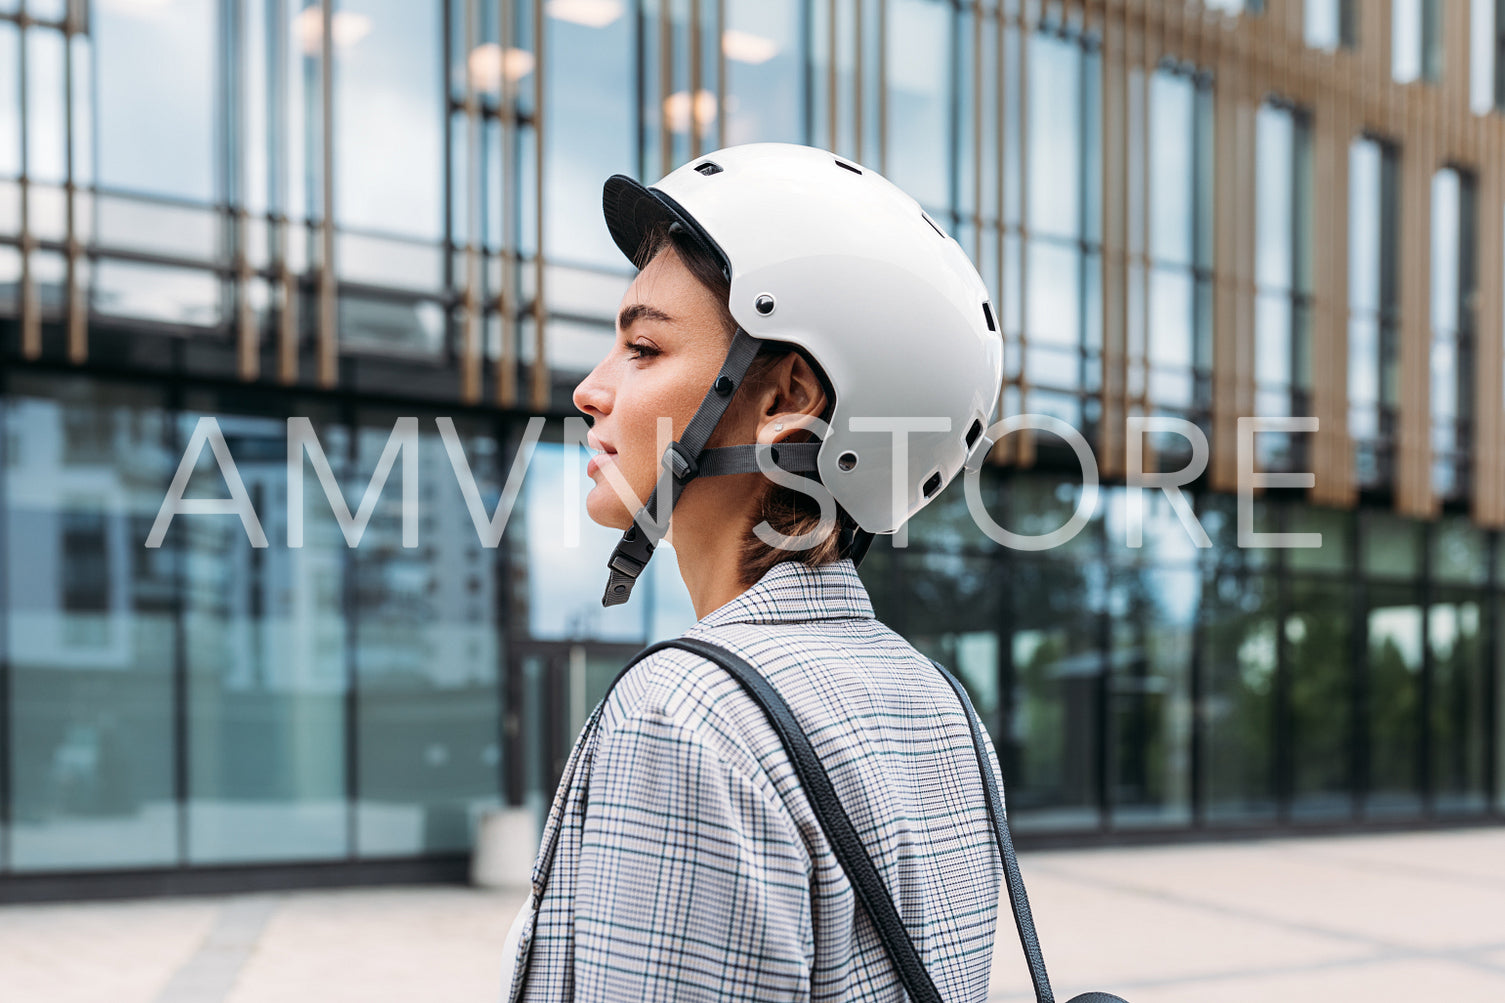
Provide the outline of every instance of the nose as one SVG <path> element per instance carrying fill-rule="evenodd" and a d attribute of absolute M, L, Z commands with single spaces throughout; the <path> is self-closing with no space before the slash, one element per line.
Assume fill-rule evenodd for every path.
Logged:
<path fill-rule="evenodd" d="M 603 371 L 608 359 L 603 359 L 575 388 L 572 397 L 573 402 L 577 409 L 591 418 L 600 418 L 611 410 L 612 395 L 610 387 Z"/>

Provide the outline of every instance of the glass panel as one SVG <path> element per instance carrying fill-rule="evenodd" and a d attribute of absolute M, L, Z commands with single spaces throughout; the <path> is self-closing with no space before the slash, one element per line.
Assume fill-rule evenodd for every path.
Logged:
<path fill-rule="evenodd" d="M 1114 756 L 1113 822 L 1116 828 L 1189 823 L 1191 813 L 1190 737 L 1192 720 L 1190 690 L 1198 577 L 1193 570 L 1123 569 L 1117 572 L 1113 614 L 1112 732 L 1116 741 Z"/>
<path fill-rule="evenodd" d="M 605 559 L 620 539 L 621 531 L 599 526 L 587 518 L 584 501 L 589 485 L 584 475 L 585 449 L 566 449 L 557 443 L 542 443 L 536 451 L 525 482 L 521 516 L 526 522 L 527 560 L 514 565 L 516 595 L 525 596 L 524 618 L 530 638 L 551 640 L 582 639 L 641 643 L 653 629 L 655 608 L 662 602 L 679 609 L 692 608 L 678 575 L 652 578 L 653 589 L 639 589 L 630 605 L 602 608 L 599 590 L 605 586 Z M 674 563 L 672 552 L 660 552 L 652 565 Z M 664 596 L 658 589 L 664 585 L 673 590 Z"/>
<path fill-rule="evenodd" d="M 580 207 L 600 205 L 602 180 L 613 173 L 634 173 L 634 87 L 624 85 L 634 78 L 632 22 L 621 3 L 605 4 L 548 4 L 549 127 L 545 129 L 546 167 L 544 202 L 547 254 L 574 263 L 620 268 L 624 260 L 596 212 L 582 212 Z M 664 109 L 669 126 L 688 137 L 693 117 L 700 122 L 703 135 L 714 139 L 718 105 L 710 83 L 703 83 L 701 92 L 691 97 L 687 87 L 666 97 Z M 602 17 L 591 19 L 564 16 L 573 10 L 601 9 Z M 618 15 L 607 20 L 608 8 Z"/>
<path fill-rule="evenodd" d="M 1484 778 L 1487 750 L 1484 636 L 1481 620 L 1482 596 L 1459 592 L 1451 596 L 1447 602 L 1431 605 L 1428 620 L 1428 641 L 1432 660 L 1431 737 L 1432 780 L 1439 812 L 1480 812 L 1487 806 Z"/>
<path fill-rule="evenodd" d="M 1261 294 L 1255 299 L 1256 379 L 1262 385 L 1275 387 L 1288 386 L 1292 379 L 1292 311 L 1290 299 L 1278 294 Z M 1289 404 L 1285 403 L 1277 410 L 1260 410 L 1260 415 L 1267 416 L 1289 414 Z"/>
<path fill-rule="evenodd" d="M 1082 233 L 1082 206 L 1080 176 L 1082 171 L 1081 72 L 1081 50 L 1075 42 L 1037 33 L 1030 37 L 1028 99 L 1029 203 L 1027 220 L 1035 232 L 1075 238 Z"/>
<path fill-rule="evenodd" d="M 1379 144 L 1371 140 L 1360 138 L 1350 145 L 1349 167 L 1350 171 L 1349 250 L 1350 310 L 1354 312 L 1374 312 L 1380 308 L 1379 295 L 1381 240 L 1381 150 Z"/>
<path fill-rule="evenodd" d="M 1010 816 L 1017 831 L 1090 828 L 1099 825 L 1097 751 L 1101 735 L 1098 697 L 1105 661 L 1099 644 L 1103 586 L 1102 567 L 1061 558 L 1059 549 L 1042 558 L 1019 559 L 1010 565 L 1010 587 L 1016 628 L 1010 640 L 1013 675 L 1012 718 L 1004 748 L 998 749 L 1011 800 Z"/>
<path fill-rule="evenodd" d="M 400 466 L 395 467 L 355 556 L 358 786 L 357 849 L 361 856 L 409 855 L 468 849 L 476 811 L 497 801 L 501 764 L 498 681 L 502 656 L 499 612 L 504 591 L 497 550 L 482 545 L 434 421 L 421 417 L 418 465 L 421 489 L 418 547 L 403 547 Z M 466 462 L 488 516 L 495 510 L 502 488 L 497 442 L 484 425 L 458 428 Z M 357 440 L 355 488 L 374 469 L 393 431 L 396 415 L 363 414 Z"/>
<path fill-rule="evenodd" d="M 175 460 L 166 447 L 167 418 L 160 392 L 77 379 L 52 380 L 19 375 L 11 378 L 3 414 L 5 433 L 4 573 L 12 584 L 6 633 L 11 676 L 11 864 L 17 870 L 164 865 L 177 861 L 177 813 L 173 790 L 173 674 L 176 658 L 173 609 L 177 597 L 173 549 L 143 547 Z"/>
<path fill-rule="evenodd" d="M 63 35 L 55 29 L 33 27 L 25 33 L 27 49 L 26 83 L 28 104 L 27 145 L 28 174 L 33 182 L 62 184 L 67 174 L 64 92 L 65 76 Z"/>
<path fill-rule="evenodd" d="M 1290 111 L 1264 104 L 1257 114 L 1256 253 L 1256 282 L 1262 287 L 1273 289 L 1290 289 L 1294 275 L 1292 207 L 1295 194 L 1293 174 L 1295 134 L 1293 115 Z"/>
<path fill-rule="evenodd" d="M 104 248 L 143 252 L 193 260 L 213 261 L 221 257 L 223 216 L 214 209 L 156 203 L 130 198 L 100 196 L 95 199 L 97 242 Z"/>
<path fill-rule="evenodd" d="M 919 650 L 952 669 L 965 685 L 981 718 L 996 738 L 1004 737 L 1001 732 L 999 689 L 1001 597 L 996 560 L 916 551 L 893 551 L 903 577 L 903 607 L 892 621 Z"/>
<path fill-rule="evenodd" d="M 437 0 L 340 0 L 331 24 L 335 55 L 334 98 L 336 219 L 341 226 L 437 241 L 443 235 L 443 118 L 445 93 L 441 59 L 442 4 Z M 307 40 L 319 45 L 322 21 L 310 16 Z M 487 67 L 472 54 L 472 73 L 484 73 Z M 493 77 L 500 72 L 494 57 L 489 68 Z"/>
<path fill-rule="evenodd" d="M 175 3 L 167 15 L 155 4 L 94 4 L 91 16 L 91 31 L 95 40 L 97 116 L 97 179 L 100 186 L 210 203 L 217 197 L 215 144 L 216 56 L 220 46 L 217 3 Z"/>
<path fill-rule="evenodd" d="M 341 296 L 339 314 L 340 343 L 346 350 L 378 352 L 382 354 L 432 357 L 441 353 L 444 342 L 444 313 L 441 305 L 428 301 L 359 297 L 347 294 Z"/>
<path fill-rule="evenodd" d="M 1366 813 L 1372 817 L 1416 814 L 1420 809 L 1421 676 L 1423 660 L 1423 610 L 1415 589 L 1409 586 L 1371 586 L 1367 620 L 1369 731 L 1369 778 Z"/>
<path fill-rule="evenodd" d="M 1275 812 L 1273 757 L 1273 687 L 1279 645 L 1275 608 L 1275 583 L 1273 577 L 1220 572 L 1207 579 L 1203 594 L 1204 610 L 1203 630 L 1205 687 L 1204 804 L 1210 822 L 1233 822 L 1271 819 Z"/>
<path fill-rule="evenodd" d="M 1150 272 L 1150 311 L 1149 356 L 1154 365 L 1180 368 L 1190 370 L 1193 364 L 1193 340 L 1191 327 L 1193 306 L 1193 281 L 1190 273 L 1157 268 Z M 1190 403 L 1181 401 L 1161 401 L 1157 403 Z"/>
<path fill-rule="evenodd" d="M 1361 527 L 1364 570 L 1367 575 L 1404 578 L 1419 576 L 1421 572 L 1422 527 L 1420 523 L 1381 511 L 1370 510 L 1363 513 Z"/>
<path fill-rule="evenodd" d="M 1451 169 L 1437 171 L 1432 180 L 1431 249 L 1431 322 L 1434 333 L 1453 332 L 1459 327 L 1460 227 L 1460 183 L 1458 173 Z"/>
<path fill-rule="evenodd" d="M 222 287 L 219 278 L 211 272 L 107 259 L 102 259 L 96 265 L 93 284 L 90 292 L 92 309 L 98 314 L 202 327 L 217 326 L 222 318 Z"/>
<path fill-rule="evenodd" d="M 1495 91 L 1497 47 L 1499 43 L 1496 34 L 1496 17 L 1498 0 L 1471 0 L 1469 35 L 1470 39 L 1469 63 L 1470 71 L 1470 108 L 1476 114 L 1485 114 L 1495 106 Z"/>
<path fill-rule="evenodd" d="M 1189 77 L 1159 71 L 1150 77 L 1150 136 L 1150 254 L 1162 262 L 1188 265 L 1192 263 L 1193 218 L 1195 206 L 1193 124 L 1194 87 Z"/>
<path fill-rule="evenodd" d="M 1354 512 L 1302 505 L 1293 505 L 1288 510 L 1287 533 L 1322 533 L 1322 546 L 1314 548 L 1292 548 L 1287 551 L 1288 566 L 1294 570 L 1323 571 L 1346 575 L 1352 565 L 1352 536 Z"/>
<path fill-rule="evenodd" d="M 1335 819 L 1353 814 L 1353 677 L 1351 671 L 1352 590 L 1346 585 L 1297 579 L 1291 582 L 1290 609 L 1283 626 L 1288 657 L 1289 702 L 1292 745 L 1290 753 L 1293 773 L 1292 814 L 1295 819 Z"/>
<path fill-rule="evenodd" d="M 726 134 L 728 145 L 752 142 L 803 142 L 805 138 L 801 126 L 804 110 L 801 82 L 800 11 L 794 0 L 732 0 L 726 6 L 727 25 L 721 41 L 727 68 Z"/>
<path fill-rule="evenodd" d="M 1333 52 L 1343 44 L 1342 31 L 1342 6 L 1345 0 L 1305 0 L 1305 18 L 1304 33 L 1307 46 Z"/>
<path fill-rule="evenodd" d="M 287 548 L 287 414 L 310 417 L 335 477 L 359 483 L 361 474 L 348 475 L 349 434 L 316 405 L 290 400 L 273 416 L 238 413 L 235 400 L 199 390 L 190 394 L 178 423 L 178 448 L 184 448 L 201 415 L 215 416 L 271 546 L 254 548 L 241 522 L 233 516 L 176 517 L 169 533 L 183 554 L 182 625 L 188 669 L 189 860 L 196 863 L 338 858 L 347 851 L 346 749 L 346 544 L 311 464 L 304 458 L 304 547 Z M 227 498 L 226 477 L 205 447 L 189 481 L 186 498 Z"/>
<path fill-rule="evenodd" d="M 1030 244 L 1027 272 L 1028 290 L 1027 314 L 1028 324 L 1027 335 L 1029 342 L 1073 346 L 1081 344 L 1082 305 L 1080 255 L 1074 246 L 1035 241 Z"/>
<path fill-rule="evenodd" d="M 20 152 L 21 152 L 19 103 L 20 99 L 19 78 L 19 31 L 13 23 L 0 22 L 0 67 L 6 68 L 0 75 L 0 177 L 16 177 L 21 173 Z M 0 211 L 0 221 L 5 215 Z M 6 228 L 0 224 L 0 232 Z"/>
<path fill-rule="evenodd" d="M 1391 22 L 1392 26 L 1392 77 L 1398 82 L 1409 82 L 1419 79 L 1422 74 L 1422 47 L 1423 41 L 1422 18 L 1422 7 L 1425 0 L 1392 0 Z"/>
<path fill-rule="evenodd" d="M 1432 573 L 1437 581 L 1461 584 L 1483 585 L 1487 579 L 1488 542 L 1484 532 L 1474 527 L 1466 516 L 1443 517 L 1434 524 L 1431 546 Z"/>
<path fill-rule="evenodd" d="M 950 206 L 951 199 L 949 171 L 954 157 L 950 135 L 950 104 L 952 73 L 951 20 L 955 16 L 949 6 L 928 0 L 891 0 L 888 12 L 889 84 L 888 107 L 889 123 L 887 177 L 923 204 Z"/>

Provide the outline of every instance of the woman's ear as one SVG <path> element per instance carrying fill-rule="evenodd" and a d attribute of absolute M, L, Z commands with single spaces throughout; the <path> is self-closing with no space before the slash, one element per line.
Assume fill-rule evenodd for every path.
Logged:
<path fill-rule="evenodd" d="M 758 438 L 760 442 L 788 441 L 794 431 L 808 428 L 813 420 L 821 418 L 828 408 L 828 399 L 821 381 L 808 361 L 798 352 L 790 351 L 776 364 L 768 375 L 768 392 L 764 399 L 764 409 L 759 421 Z"/>

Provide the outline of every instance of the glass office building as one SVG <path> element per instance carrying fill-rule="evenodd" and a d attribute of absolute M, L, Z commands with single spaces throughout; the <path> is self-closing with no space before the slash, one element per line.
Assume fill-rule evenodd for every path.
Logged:
<path fill-rule="evenodd" d="M 1016 534 L 1046 534 L 1080 513 L 1070 541 L 1045 551 L 1001 545 L 976 525 L 958 484 L 914 521 L 905 544 L 881 540 L 862 568 L 880 614 L 921 648 L 960 670 L 996 739 L 1017 831 L 1036 841 L 1499 820 L 1505 801 L 1500 675 L 1505 664 L 1505 360 L 1501 345 L 1505 256 L 1505 13 L 1499 0 L 1122 0 L 0 0 L 0 898 L 461 875 L 478 813 L 494 805 L 542 806 L 589 706 L 632 651 L 694 620 L 667 554 L 629 607 L 598 605 L 612 534 L 581 522 L 581 454 L 564 435 L 572 387 L 609 345 L 617 301 L 632 276 L 599 221 L 600 182 L 616 172 L 650 178 L 723 145 L 771 139 L 816 144 L 889 175 L 972 255 L 991 288 L 1007 353 L 1001 415 L 1048 414 L 1082 432 L 1103 487 L 1087 492 L 1080 457 L 1049 432 L 1026 429 L 1002 440 L 977 489 L 992 522 Z M 256 517 L 179 515 L 147 546 L 180 464 L 187 500 L 225 499 L 233 487 L 212 426 Z M 1259 489 L 1243 532 L 1321 534 L 1321 547 L 1242 546 L 1238 486 L 1255 469 L 1265 477 L 1313 472 L 1311 485 Z M 1130 486 L 1140 467 L 1187 474 L 1180 498 Z M 1316 419 L 1315 425 L 1246 434 L 1250 416 Z M 499 539 L 485 539 L 497 505 L 510 514 Z M 313 432 L 288 451 L 290 417 Z"/>

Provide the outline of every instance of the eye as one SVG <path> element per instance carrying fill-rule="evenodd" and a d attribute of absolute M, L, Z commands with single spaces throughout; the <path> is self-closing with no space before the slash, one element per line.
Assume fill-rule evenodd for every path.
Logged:
<path fill-rule="evenodd" d="M 651 344 L 643 342 L 635 342 L 627 345 L 627 349 L 630 355 L 633 360 L 640 360 L 657 356 L 661 354 L 661 350 Z"/>

